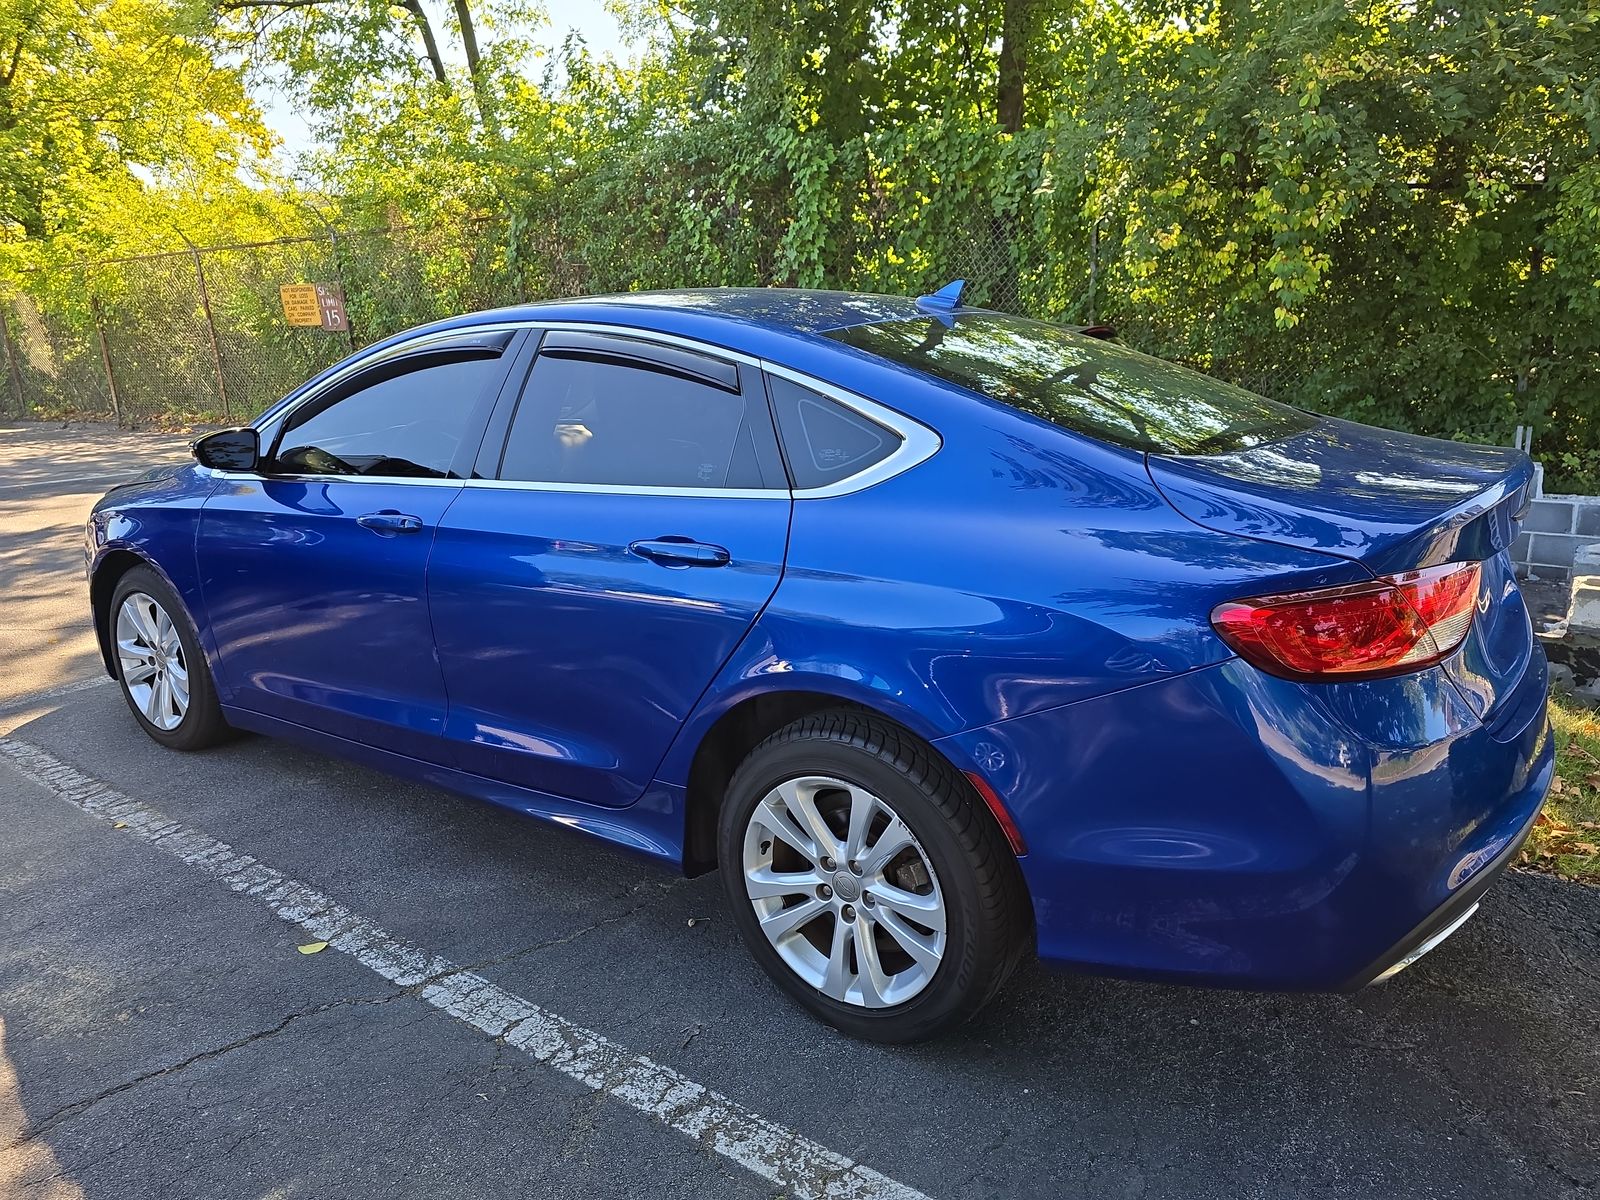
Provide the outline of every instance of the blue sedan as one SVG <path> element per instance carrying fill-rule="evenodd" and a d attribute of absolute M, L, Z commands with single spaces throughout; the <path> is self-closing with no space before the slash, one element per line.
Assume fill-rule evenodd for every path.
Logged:
<path fill-rule="evenodd" d="M 280 736 L 554 821 L 697 873 L 720 867 L 732 915 L 761 967 L 806 1009 L 850 1034 L 892 1042 L 928 1037 L 976 1014 L 1023 957 L 1125 976 L 1255 988 L 1343 990 L 1392 976 L 1460 926 L 1527 836 L 1553 773 L 1546 670 L 1507 556 L 1531 492 L 1532 466 L 1522 453 L 1385 432 L 1286 407 L 1083 331 L 961 306 L 955 287 L 921 298 L 767 289 L 646 293 L 532 305 L 451 319 L 377 343 L 311 380 L 246 427 L 200 438 L 193 463 L 153 473 L 102 498 L 86 527 L 91 604 L 104 659 L 142 729 L 165 747 L 195 751 L 240 730 Z"/>

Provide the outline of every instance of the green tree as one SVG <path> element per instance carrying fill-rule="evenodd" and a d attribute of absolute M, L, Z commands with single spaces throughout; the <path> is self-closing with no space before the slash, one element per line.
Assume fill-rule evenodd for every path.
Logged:
<path fill-rule="evenodd" d="M 17 0 L 0 11 L 0 268 L 128 249 L 181 227 L 192 237 L 219 241 L 272 215 L 273 199 L 247 186 L 241 175 L 260 171 L 271 140 L 246 92 L 240 69 L 221 64 L 210 47 L 210 16 L 207 7 L 156 0 Z"/>

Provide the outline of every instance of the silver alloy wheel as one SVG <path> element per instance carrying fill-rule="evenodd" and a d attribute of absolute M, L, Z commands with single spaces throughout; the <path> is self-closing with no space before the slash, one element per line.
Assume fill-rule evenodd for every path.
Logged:
<path fill-rule="evenodd" d="M 742 845 L 745 886 L 762 929 L 784 963 L 808 984 L 836 1001 L 866 1008 L 885 1008 L 904 1003 L 929 986 L 940 964 L 946 947 L 946 911 L 939 883 L 929 858 L 904 822 L 883 800 L 857 785 L 822 776 L 804 776 L 779 784 L 753 809 Z"/>
<path fill-rule="evenodd" d="M 135 592 L 125 597 L 117 613 L 115 638 L 121 678 L 125 689 L 138 709 L 151 724 L 166 732 L 174 731 L 184 720 L 190 701 L 189 675 L 182 644 L 172 618 L 156 600 L 146 594 Z"/>

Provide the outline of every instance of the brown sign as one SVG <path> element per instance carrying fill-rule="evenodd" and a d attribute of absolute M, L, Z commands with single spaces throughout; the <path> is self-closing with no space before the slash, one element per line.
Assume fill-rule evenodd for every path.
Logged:
<path fill-rule="evenodd" d="M 280 285 L 280 299 L 287 324 L 294 327 L 320 327 L 322 323 L 321 309 L 318 298 L 317 286 L 312 284 Z"/>
<path fill-rule="evenodd" d="M 333 332 L 343 332 L 349 329 L 348 319 L 342 290 L 336 285 L 319 283 L 314 285 L 320 316 L 320 326 L 323 330 Z"/>

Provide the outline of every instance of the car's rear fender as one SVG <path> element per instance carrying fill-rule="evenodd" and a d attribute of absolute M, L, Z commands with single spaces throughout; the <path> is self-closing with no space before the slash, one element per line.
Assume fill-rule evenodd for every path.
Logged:
<path fill-rule="evenodd" d="M 1035 899 L 1041 957 L 1139 975 L 1248 986 L 1331 988 L 1340 987 L 1464 885 L 1532 818 L 1549 780 L 1542 707 L 1508 740 L 1482 725 L 1440 666 L 1384 680 L 1332 685 L 1280 681 L 1234 659 L 1172 679 L 943 738 L 935 746 L 959 767 L 982 776 L 1010 811 L 1028 845 L 1021 865 Z"/>

